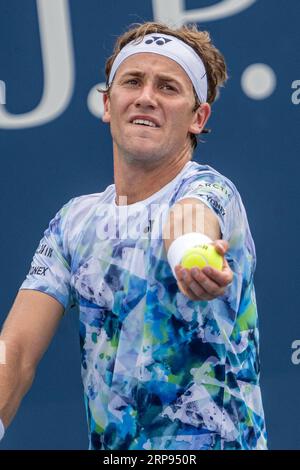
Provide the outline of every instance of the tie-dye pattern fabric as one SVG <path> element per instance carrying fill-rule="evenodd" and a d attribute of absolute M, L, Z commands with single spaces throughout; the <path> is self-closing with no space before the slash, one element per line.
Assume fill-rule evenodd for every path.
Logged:
<path fill-rule="evenodd" d="M 149 450 L 170 449 L 266 449 L 266 436 L 259 381 L 258 321 L 253 278 L 255 267 L 255 250 L 244 208 L 236 188 L 230 181 L 210 167 L 189 162 L 172 182 L 146 200 L 129 206 L 115 206 L 115 185 L 109 186 L 104 192 L 74 198 L 62 208 L 51 222 L 34 256 L 30 271 L 20 289 L 35 289 L 55 297 L 66 309 L 69 304 L 76 304 L 79 310 L 82 371 L 91 449 L 145 449 Z M 180 292 L 167 261 L 161 234 L 168 210 L 175 202 L 186 197 L 198 198 L 214 211 L 218 218 L 223 238 L 229 241 L 230 247 L 226 257 L 234 273 L 234 279 L 224 295 L 212 301 L 191 301 Z"/>

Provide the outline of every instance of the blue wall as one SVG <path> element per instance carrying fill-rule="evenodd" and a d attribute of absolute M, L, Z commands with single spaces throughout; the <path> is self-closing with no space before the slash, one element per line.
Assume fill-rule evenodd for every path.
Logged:
<path fill-rule="evenodd" d="M 2 323 L 27 272 L 35 249 L 50 219 L 65 202 L 77 195 L 102 191 L 112 180 L 112 149 L 109 130 L 92 112 L 87 100 L 90 91 L 96 84 L 104 81 L 104 63 L 111 51 L 115 38 L 132 22 L 153 19 L 164 0 L 113 0 L 109 2 L 73 0 L 0 0 L 0 102 L 7 102 L 0 109 L 0 221 L 1 272 L 0 319 Z M 210 124 L 213 131 L 198 148 L 195 158 L 212 166 L 233 180 L 241 192 L 247 211 L 258 254 L 256 285 L 261 331 L 262 388 L 270 445 L 272 449 L 287 448 L 300 449 L 300 366 L 297 355 L 292 359 L 292 342 L 300 338 L 298 298 L 300 289 L 299 276 L 299 193 L 300 147 L 299 128 L 300 118 L 299 93 L 291 85 L 300 78 L 299 62 L 300 50 L 299 15 L 300 5 L 298 0 L 239 1 L 246 6 L 242 11 L 198 23 L 210 31 L 216 44 L 225 55 L 229 68 L 230 79 L 214 108 Z M 63 320 L 56 336 L 39 367 L 36 380 L 1 445 L 1 449 L 87 449 L 87 433 L 80 378 L 78 323 L 77 311 L 73 308 Z M 69 70 L 62 71 L 66 64 L 61 54 L 62 42 L 54 55 L 55 69 L 62 72 L 57 82 L 53 80 L 56 95 L 66 87 L 63 107 L 58 102 L 56 115 L 53 97 L 44 115 L 34 117 L 31 125 L 29 113 L 39 105 L 49 71 L 43 72 L 41 32 L 46 32 L 41 20 L 43 11 L 54 23 L 60 19 L 46 11 L 50 3 L 66 14 L 62 34 L 70 33 L 67 50 Z M 241 87 L 241 77 L 249 65 L 262 63 L 270 67 L 276 78 L 276 86 L 255 99 L 250 93 L 254 78 L 249 75 L 250 89 Z M 228 8 L 230 1 L 185 0 L 185 8 L 190 11 L 220 4 Z M 50 35 L 46 49 L 56 48 L 55 34 Z"/>

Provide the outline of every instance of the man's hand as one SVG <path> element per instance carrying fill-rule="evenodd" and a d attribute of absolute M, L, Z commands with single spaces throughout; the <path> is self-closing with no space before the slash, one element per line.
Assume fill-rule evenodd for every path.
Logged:
<path fill-rule="evenodd" d="M 224 294 L 227 286 L 233 281 L 233 274 L 224 256 L 228 248 L 228 243 L 224 240 L 216 240 L 214 243 L 217 252 L 223 256 L 223 266 L 222 271 L 220 271 L 210 267 L 206 267 L 202 269 L 196 267 L 191 269 L 185 269 L 178 265 L 175 268 L 179 288 L 182 293 L 194 301 L 207 301 L 212 300 Z"/>

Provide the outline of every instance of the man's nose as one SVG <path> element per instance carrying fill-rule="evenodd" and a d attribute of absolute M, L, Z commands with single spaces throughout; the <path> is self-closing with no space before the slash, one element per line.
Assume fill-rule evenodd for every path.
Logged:
<path fill-rule="evenodd" d="M 149 84 L 144 84 L 140 89 L 137 97 L 135 102 L 136 106 L 146 107 L 148 106 L 155 107 L 156 105 L 156 93 L 153 87 L 153 85 Z"/>

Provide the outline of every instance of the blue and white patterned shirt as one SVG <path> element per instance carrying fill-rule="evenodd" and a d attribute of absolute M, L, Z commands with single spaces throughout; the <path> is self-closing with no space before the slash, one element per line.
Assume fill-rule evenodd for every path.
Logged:
<path fill-rule="evenodd" d="M 75 303 L 79 308 L 82 370 L 91 449 L 144 449 L 148 450 L 171 449 L 266 449 L 266 434 L 259 382 L 258 320 L 253 279 L 256 261 L 255 250 L 243 204 L 234 184 L 209 166 L 188 162 L 176 178 L 146 200 L 131 205 L 115 206 L 115 185 L 109 186 L 104 192 L 74 198 L 62 208 L 51 222 L 34 256 L 30 271 L 20 289 L 35 289 L 54 297 L 65 307 Z M 217 215 L 223 239 L 228 240 L 230 247 L 226 256 L 235 278 L 224 295 L 211 301 L 192 301 L 180 292 L 167 260 L 162 238 L 162 230 L 170 207 L 185 197 L 198 198 Z"/>

